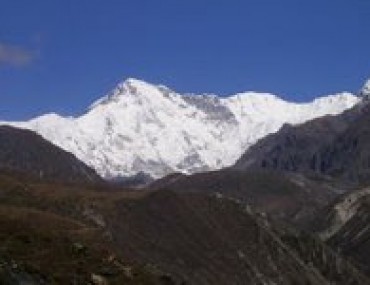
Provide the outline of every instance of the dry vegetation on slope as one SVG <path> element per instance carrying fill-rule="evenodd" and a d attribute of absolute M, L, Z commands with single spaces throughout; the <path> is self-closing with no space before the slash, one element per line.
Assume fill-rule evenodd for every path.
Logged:
<path fill-rule="evenodd" d="M 122 198 L 122 194 L 112 195 L 103 194 L 93 189 L 83 189 L 79 186 L 63 186 L 56 184 L 35 184 L 19 177 L 15 177 L 0 175 L 0 284 L 29 284 L 33 285 L 40 284 L 174 284 L 170 276 L 154 268 L 139 264 L 129 263 L 119 255 L 109 236 L 99 224 L 99 216 L 95 216 L 90 207 L 94 205 L 109 205 L 111 200 Z M 123 196 L 130 197 L 129 193 Z"/>
<path fill-rule="evenodd" d="M 20 177 L 0 175 L 0 261 L 0 277 L 4 284 L 22 284 L 19 282 L 32 280 L 28 284 L 87 284 L 104 280 L 108 284 L 246 284 L 315 284 L 367 284 L 369 280 L 350 264 L 319 241 L 307 235 L 283 228 L 279 230 L 262 215 L 251 211 L 245 204 L 213 194 L 175 193 L 170 190 L 150 191 L 133 191 L 95 187 L 52 184 L 36 182 Z"/>

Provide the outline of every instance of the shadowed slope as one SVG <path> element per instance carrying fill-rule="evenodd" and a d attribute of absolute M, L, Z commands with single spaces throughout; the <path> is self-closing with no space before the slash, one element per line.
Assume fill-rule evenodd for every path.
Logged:
<path fill-rule="evenodd" d="M 37 184 L 7 176 L 0 175 L 0 225 L 2 230 L 0 234 L 0 260 L 7 276 L 15 273 L 28 276 L 54 284 L 85 283 L 90 282 L 93 274 L 104 278 L 111 284 L 267 284 L 344 284 L 366 284 L 370 281 L 351 265 L 320 242 L 305 234 L 296 232 L 284 227 L 277 227 L 258 212 L 254 212 L 245 204 L 215 195 L 180 193 L 169 191 L 101 191 L 105 189 L 49 184 Z M 16 264 L 19 271 L 14 272 L 12 262 Z"/>
<path fill-rule="evenodd" d="M 285 126 L 280 131 L 261 140 L 244 154 L 235 165 L 235 169 L 265 169 L 285 171 L 307 174 L 315 173 L 321 175 L 329 176 L 344 183 L 355 185 L 367 185 L 370 181 L 370 153 L 369 149 L 370 143 L 370 133 L 369 129 L 370 119 L 370 106 L 366 101 L 364 103 L 338 116 L 328 116 L 311 121 L 298 126 Z"/>
<path fill-rule="evenodd" d="M 83 183 L 87 182 L 94 183 L 102 181 L 95 171 L 79 160 L 72 154 L 65 151 L 47 141 L 37 134 L 28 130 L 18 129 L 7 126 L 0 126 L 0 170 L 11 171 L 15 171 L 36 177 L 45 180 L 53 180 L 65 182 L 76 182 Z"/>
<path fill-rule="evenodd" d="M 348 263 L 320 242 L 307 235 L 280 228 L 279 230 L 260 214 L 251 212 L 245 204 L 211 195 L 191 194 L 177 194 L 170 191 L 158 191 L 140 199 L 116 202 L 116 217 L 109 220 L 113 237 L 123 254 L 133 259 L 156 264 L 192 284 L 332 284 L 361 284 L 368 281 L 365 277 Z"/>
<path fill-rule="evenodd" d="M 172 189 L 178 192 L 207 193 L 219 193 L 224 196 L 239 199 L 262 211 L 267 212 L 272 217 L 297 224 L 301 224 L 315 214 L 317 210 L 327 205 L 328 202 L 338 195 L 330 185 L 329 181 L 314 181 L 303 176 L 263 170 L 257 170 L 243 171 L 232 169 L 225 169 L 223 170 L 203 173 L 187 176 L 179 174 L 172 175 L 152 183 L 150 187 L 156 189 Z"/>

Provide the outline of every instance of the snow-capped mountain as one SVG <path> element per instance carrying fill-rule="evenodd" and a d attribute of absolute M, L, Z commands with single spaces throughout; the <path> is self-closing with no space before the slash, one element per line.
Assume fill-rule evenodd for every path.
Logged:
<path fill-rule="evenodd" d="M 370 79 L 368 79 L 364 85 L 360 92 L 360 95 L 368 99 L 369 99 L 370 95 Z"/>
<path fill-rule="evenodd" d="M 119 85 L 108 95 L 92 104 L 86 113 L 79 117 L 64 117 L 54 114 L 49 114 L 24 122 L 12 122 L 7 124 L 36 131 L 48 140 L 66 150 L 71 152 L 106 178 L 127 177 L 143 172 L 157 178 L 173 172 L 191 173 L 225 167 L 233 164 L 247 148 L 266 135 L 277 131 L 284 123 L 299 124 L 311 119 L 329 114 L 337 114 L 355 105 L 361 99 L 350 93 L 341 93 L 320 98 L 308 103 L 295 103 L 287 102 L 272 94 L 247 92 L 225 97 L 219 97 L 215 95 L 181 95 L 162 85 L 154 85 L 135 79 L 129 79 Z"/>

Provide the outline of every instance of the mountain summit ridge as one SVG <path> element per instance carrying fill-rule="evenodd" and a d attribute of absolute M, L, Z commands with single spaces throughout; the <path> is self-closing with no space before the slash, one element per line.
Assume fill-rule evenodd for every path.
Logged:
<path fill-rule="evenodd" d="M 104 105 L 112 102 L 116 102 L 119 101 L 122 96 L 129 95 L 138 96 L 144 93 L 140 91 L 143 91 L 140 89 L 148 89 L 148 87 L 153 88 L 158 88 L 160 87 L 167 88 L 166 86 L 158 85 L 153 85 L 141 80 L 133 78 L 129 78 L 125 80 L 116 85 L 116 87 L 110 92 L 106 95 L 92 103 L 88 109 L 89 110 L 93 109 L 99 106 L 100 105 Z"/>
<path fill-rule="evenodd" d="M 126 177 L 145 172 L 155 178 L 162 177 L 172 172 L 193 173 L 208 170 L 218 169 L 232 165 L 251 145 L 268 134 L 275 132 L 285 124 L 298 124 L 321 116 L 338 114 L 358 103 L 362 99 L 348 92 L 319 98 L 309 103 L 295 103 L 287 102 L 273 94 L 252 92 L 245 92 L 225 97 L 219 97 L 215 95 L 182 95 L 163 85 L 153 85 L 141 80 L 131 78 L 119 84 L 114 90 L 104 97 L 92 104 L 86 113 L 78 117 L 62 117 L 56 114 L 49 114 L 24 122 L 0 122 L 0 123 L 33 130 L 60 147 L 74 154 L 81 160 L 93 168 L 101 175 L 106 178 Z"/>
<path fill-rule="evenodd" d="M 364 97 L 368 99 L 369 99 L 370 95 L 370 77 L 365 83 L 361 90 L 360 91 L 360 96 Z"/>

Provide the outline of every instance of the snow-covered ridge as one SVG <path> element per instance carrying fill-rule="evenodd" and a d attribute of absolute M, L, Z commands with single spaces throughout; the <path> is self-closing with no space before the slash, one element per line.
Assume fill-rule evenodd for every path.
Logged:
<path fill-rule="evenodd" d="M 368 100 L 370 96 L 370 79 L 368 79 L 365 83 L 363 87 L 360 92 L 360 95 L 367 98 Z"/>
<path fill-rule="evenodd" d="M 19 127 L 31 129 L 62 148 L 73 153 L 80 159 L 97 170 L 103 177 L 110 178 L 121 176 L 131 176 L 141 172 L 145 172 L 156 178 L 174 172 L 193 173 L 232 165 L 250 145 L 270 133 L 275 132 L 285 123 L 298 124 L 323 115 L 340 113 L 356 104 L 360 99 L 351 93 L 341 93 L 320 98 L 308 103 L 293 103 L 287 102 L 271 94 L 247 92 L 225 97 L 220 97 L 213 95 L 181 95 L 162 85 L 157 86 L 135 79 L 128 79 L 116 87 L 111 93 L 92 104 L 85 115 L 74 118 L 65 118 L 55 114 L 48 114 L 26 122 L 3 122 Z"/>

